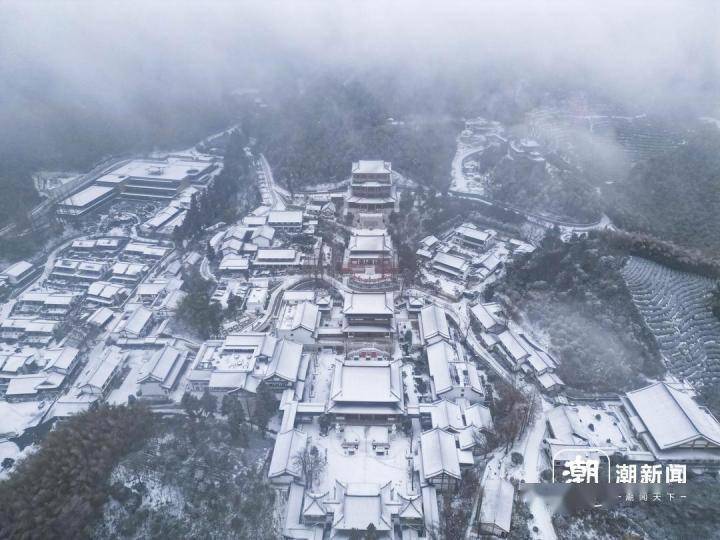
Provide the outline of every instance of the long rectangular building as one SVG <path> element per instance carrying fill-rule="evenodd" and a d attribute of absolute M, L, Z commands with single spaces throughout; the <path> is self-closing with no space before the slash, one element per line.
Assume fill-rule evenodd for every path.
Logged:
<path fill-rule="evenodd" d="M 57 214 L 62 217 L 77 218 L 83 216 L 96 209 L 110 200 L 118 193 L 113 186 L 92 185 L 68 197 L 59 203 L 57 207 Z"/>

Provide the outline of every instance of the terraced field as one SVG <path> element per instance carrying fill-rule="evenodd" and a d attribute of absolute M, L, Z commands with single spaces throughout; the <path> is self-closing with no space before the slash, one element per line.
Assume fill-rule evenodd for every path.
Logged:
<path fill-rule="evenodd" d="M 676 375 L 697 381 L 707 382 L 720 380 L 720 322 L 711 312 L 709 302 L 710 294 L 716 282 L 712 279 L 674 270 L 641 258 L 631 257 L 621 271 L 634 301 L 649 327 L 656 337 L 659 346 L 668 363 L 668 368 Z"/>

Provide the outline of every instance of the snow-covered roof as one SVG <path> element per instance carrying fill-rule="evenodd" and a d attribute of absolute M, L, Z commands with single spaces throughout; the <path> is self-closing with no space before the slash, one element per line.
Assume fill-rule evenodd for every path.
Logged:
<path fill-rule="evenodd" d="M 463 372 L 467 374 L 467 380 L 463 383 L 466 387 L 469 382 L 469 385 L 473 390 L 480 394 L 484 394 L 484 388 L 481 380 L 479 374 L 477 367 L 472 363 L 463 363 L 461 368 Z"/>
<path fill-rule="evenodd" d="M 113 298 L 117 294 L 123 291 L 124 287 L 118 284 L 101 281 L 97 281 L 92 283 L 91 283 L 87 290 L 87 295 L 109 300 Z"/>
<path fill-rule="evenodd" d="M 446 253 L 437 253 L 433 259 L 433 263 L 450 268 L 458 272 L 463 272 L 467 271 L 469 264 L 466 260 L 460 257 Z"/>
<path fill-rule="evenodd" d="M 252 354 L 265 356 L 269 357 L 273 354 L 277 341 L 274 337 L 268 334 L 257 332 L 245 332 L 237 334 L 230 334 L 226 336 L 222 343 L 222 350 L 224 353 L 236 351 L 246 351 Z"/>
<path fill-rule="evenodd" d="M 300 367 L 302 356 L 302 344 L 297 343 L 287 340 L 280 340 L 277 344 L 267 371 L 264 378 L 276 376 L 291 382 L 295 382 L 298 378 L 298 374 Z"/>
<path fill-rule="evenodd" d="M 459 450 L 469 450 L 473 448 L 477 443 L 476 436 L 479 432 L 477 428 L 471 426 L 457 431 L 455 435 L 457 442 Z"/>
<path fill-rule="evenodd" d="M 82 386 L 88 388 L 91 393 L 99 393 L 119 366 L 123 363 L 127 355 L 122 352 L 120 348 L 114 347 L 105 350 L 104 355 L 93 367 L 94 368 L 89 375 Z"/>
<path fill-rule="evenodd" d="M 2 321 L 0 327 L 5 330 L 10 330 L 23 331 L 29 333 L 42 334 L 51 335 L 58 324 L 58 321 L 49 321 L 33 319 L 17 319 L 9 318 Z"/>
<path fill-rule="evenodd" d="M 127 333 L 137 335 L 141 334 L 146 327 L 151 321 L 153 317 L 153 312 L 149 309 L 142 306 L 139 306 L 127 320 L 123 329 Z"/>
<path fill-rule="evenodd" d="M 507 533 L 510 531 L 514 494 L 514 486 L 508 480 L 496 477 L 486 479 L 483 488 L 483 493 L 479 519 L 481 524 L 490 524 L 494 525 Z"/>
<path fill-rule="evenodd" d="M 297 482 L 293 482 L 290 486 L 286 506 L 286 515 L 282 534 L 284 538 L 295 540 L 323 540 L 323 526 L 308 523 L 303 517 L 303 508 L 304 500 L 307 500 L 304 487 Z"/>
<path fill-rule="evenodd" d="M 392 292 L 378 293 L 366 293 L 350 292 L 345 294 L 344 301 L 343 313 L 347 315 L 392 315 L 394 312 L 394 301 Z"/>
<path fill-rule="evenodd" d="M 166 224 L 175 218 L 181 213 L 185 213 L 187 211 L 171 204 L 161 209 L 152 217 L 146 221 L 143 226 L 153 229 L 159 228 Z"/>
<path fill-rule="evenodd" d="M 244 371 L 214 371 L 209 374 L 208 385 L 211 390 L 228 390 L 233 391 L 238 389 L 245 388 L 248 377 L 248 372 Z"/>
<path fill-rule="evenodd" d="M 68 197 L 59 203 L 60 205 L 67 206 L 83 207 L 91 203 L 113 191 L 114 187 L 108 186 L 92 185 Z"/>
<path fill-rule="evenodd" d="M 26 352 L 21 352 L 7 355 L 0 355 L 0 367 L 3 372 L 8 373 L 17 373 L 22 367 L 26 365 L 34 355 Z"/>
<path fill-rule="evenodd" d="M 535 373 L 542 374 L 555 368 L 555 364 L 549 356 L 541 351 L 537 351 L 530 349 L 527 361 Z"/>
<path fill-rule="evenodd" d="M 111 272 L 116 276 L 120 276 L 137 277 L 148 270 L 148 266 L 140 263 L 117 262 L 111 267 Z"/>
<path fill-rule="evenodd" d="M 374 232 L 369 234 L 356 233 L 351 236 L 348 248 L 351 254 L 354 253 L 384 253 L 392 251 L 392 243 L 390 237 L 383 232 Z"/>
<path fill-rule="evenodd" d="M 252 239 L 254 240 L 261 237 L 271 241 L 273 240 L 275 233 L 275 229 L 268 225 L 262 225 L 262 226 L 255 228 L 252 233 Z"/>
<path fill-rule="evenodd" d="M 107 268 L 106 264 L 101 262 L 85 261 L 80 261 L 77 268 L 82 271 L 87 272 L 103 272 Z"/>
<path fill-rule="evenodd" d="M 44 370 L 57 370 L 64 372 L 70 369 L 78 355 L 80 351 L 76 348 L 68 346 L 56 348 L 46 349 L 41 354 L 46 361 Z"/>
<path fill-rule="evenodd" d="M 471 240 L 477 242 L 486 242 L 491 236 L 491 234 L 485 231 L 464 224 L 456 228 L 456 233 L 463 237 Z"/>
<path fill-rule="evenodd" d="M 460 407 L 454 403 L 444 399 L 433 404 L 431 411 L 432 428 L 462 430 L 465 426 Z"/>
<path fill-rule="evenodd" d="M 170 181 L 180 181 L 190 177 L 196 177 L 205 173 L 213 165 L 208 159 L 194 159 L 189 156 L 169 156 L 165 159 L 136 159 L 114 170 L 106 176 L 113 177 L 129 177 L 142 179 L 145 178 L 154 180 L 158 179 Z"/>
<path fill-rule="evenodd" d="M 166 346 L 154 353 L 150 362 L 150 370 L 146 376 L 138 380 L 138 382 L 147 382 L 151 380 L 161 383 L 162 387 L 171 388 L 174 384 L 188 353 L 179 350 L 167 344 Z"/>
<path fill-rule="evenodd" d="M 323 518 L 327 515 L 328 511 L 325 506 L 324 502 L 327 497 L 327 493 L 319 494 L 308 493 L 305 494 L 302 511 L 303 517 L 319 517 Z"/>
<path fill-rule="evenodd" d="M 70 259 L 59 259 L 55 261 L 53 268 L 64 269 L 77 269 L 81 261 Z"/>
<path fill-rule="evenodd" d="M 541 386 L 546 390 L 548 390 L 556 386 L 563 386 L 564 383 L 560 377 L 553 372 L 547 372 L 540 375 L 536 377 Z"/>
<path fill-rule="evenodd" d="M 112 310 L 106 307 L 101 307 L 96 310 L 87 320 L 88 323 L 96 326 L 101 327 L 108 323 L 111 318 L 113 317 L 114 313 Z"/>
<path fill-rule="evenodd" d="M 428 248 L 432 247 L 438 243 L 439 242 L 438 238 L 433 235 L 429 235 L 429 236 L 423 238 L 419 243 Z"/>
<path fill-rule="evenodd" d="M 29 262 L 24 260 L 21 260 L 11 265 L 4 270 L 2 274 L 11 278 L 18 278 L 29 271 L 35 267 Z"/>
<path fill-rule="evenodd" d="M 229 254 L 229 255 L 224 256 L 219 266 L 219 271 L 227 271 L 248 270 L 250 262 L 248 257 L 245 256 Z"/>
<path fill-rule="evenodd" d="M 557 406 L 547 412 L 546 416 L 546 420 L 552 433 L 553 439 L 564 444 L 576 444 L 583 443 L 585 438 L 575 433 L 575 429 L 572 422 L 568 416 L 566 408 L 562 406 Z"/>
<path fill-rule="evenodd" d="M 467 424 L 474 426 L 479 429 L 491 429 L 493 424 L 491 412 L 489 408 L 481 404 L 477 403 L 463 410 Z"/>
<path fill-rule="evenodd" d="M 302 211 L 286 210 L 274 210 L 269 212 L 267 223 L 270 225 L 281 225 L 285 224 L 302 225 L 303 217 Z"/>
<path fill-rule="evenodd" d="M 332 383 L 331 392 L 332 400 L 336 402 L 372 403 L 400 403 L 402 399 L 402 389 L 400 377 L 399 362 L 364 360 L 355 361 L 347 360 L 336 365 Z"/>
<path fill-rule="evenodd" d="M 88 239 L 80 239 L 74 240 L 71 244 L 71 249 L 83 249 L 94 248 L 96 245 L 96 241 Z"/>
<path fill-rule="evenodd" d="M 492 272 L 502 263 L 501 259 L 494 253 L 489 253 L 485 255 L 480 259 L 480 264 L 488 270 L 488 271 Z"/>
<path fill-rule="evenodd" d="M 500 333 L 498 337 L 500 342 L 511 357 L 514 360 L 518 361 L 528 356 L 528 352 L 521 344 L 514 334 L 509 330 Z"/>
<path fill-rule="evenodd" d="M 126 253 L 137 254 L 146 256 L 159 258 L 164 256 L 167 252 L 169 248 L 152 244 L 132 241 L 127 244 L 124 250 Z"/>
<path fill-rule="evenodd" d="M 665 383 L 659 382 L 644 388 L 626 393 L 626 397 L 656 443 L 661 450 L 687 445 L 696 439 L 703 439 L 714 445 L 720 446 L 720 425 L 713 415 L 705 408 L 700 406 L 687 394 Z"/>
<path fill-rule="evenodd" d="M 295 429 L 283 432 L 277 435 L 268 472 L 268 477 L 271 478 L 288 474 L 298 478 L 302 477 L 302 471 L 299 463 L 294 460 L 294 456 L 303 451 L 307 444 L 308 438 L 307 434 Z"/>
<path fill-rule="evenodd" d="M 253 215 L 249 215 L 242 218 L 242 223 L 246 226 L 251 228 L 260 226 L 264 225 L 267 221 L 267 215 L 259 216 Z"/>
<path fill-rule="evenodd" d="M 497 325 L 505 326 L 503 322 L 491 308 L 495 306 L 494 304 L 485 304 L 479 303 L 471 308 L 472 315 L 476 318 L 482 327 L 487 330 L 492 328 Z"/>
<path fill-rule="evenodd" d="M 9 397 L 25 396 L 36 395 L 38 391 L 38 386 L 45 382 L 49 375 L 45 373 L 35 373 L 37 374 L 18 375 L 15 377 L 10 379 L 6 390 L 5 395 Z"/>
<path fill-rule="evenodd" d="M 137 288 L 137 294 L 141 296 L 156 296 L 162 292 L 167 286 L 167 282 L 161 282 L 157 281 L 155 282 L 147 282 L 139 284 Z"/>
<path fill-rule="evenodd" d="M 40 303 L 49 306 L 67 306 L 72 304 L 77 297 L 77 294 L 67 293 L 55 293 L 40 291 L 32 291 L 30 292 L 25 292 L 18 297 L 18 303 L 32 303 L 36 304 Z"/>
<path fill-rule="evenodd" d="M 296 330 L 302 328 L 307 330 L 312 333 L 316 331 L 319 320 L 319 309 L 317 305 L 309 302 L 301 302 L 296 304 L 294 303 L 286 304 L 285 303 L 276 328 L 284 330 Z"/>
<path fill-rule="evenodd" d="M 389 174 L 391 171 L 391 163 L 379 160 L 361 160 L 352 163 L 352 172 L 359 174 Z"/>
<path fill-rule="evenodd" d="M 445 431 L 438 429 L 433 429 L 426 432 L 421 435 L 421 449 L 423 473 L 426 478 L 432 478 L 444 473 L 459 479 L 461 474 L 455 439 L 453 435 Z"/>
<path fill-rule="evenodd" d="M 428 346 L 426 350 L 428 361 L 429 374 L 433 380 L 436 394 L 440 394 L 449 391 L 453 385 L 449 363 L 456 360 L 456 350 L 446 341 L 442 340 Z"/>
<path fill-rule="evenodd" d="M 424 258 L 429 259 L 433 257 L 432 253 L 426 249 L 421 248 L 416 251 L 417 255 Z"/>
<path fill-rule="evenodd" d="M 120 245 L 121 239 L 119 238 L 97 238 L 95 242 L 96 247 L 111 248 L 115 248 Z"/>
<path fill-rule="evenodd" d="M 296 259 L 296 250 L 292 249 L 279 249 L 267 248 L 265 249 L 258 249 L 256 257 L 256 261 L 292 261 Z"/>
<path fill-rule="evenodd" d="M 398 512 L 398 516 L 402 519 L 410 519 L 414 520 L 423 518 L 422 501 L 420 495 L 408 495 L 398 494 L 401 501 L 401 506 Z"/>
<path fill-rule="evenodd" d="M 421 309 L 419 317 L 419 322 L 423 340 L 427 342 L 433 338 L 450 339 L 449 328 L 446 315 L 444 310 L 435 304 L 432 304 Z"/>
<path fill-rule="evenodd" d="M 336 494 L 340 503 L 335 515 L 333 525 L 334 529 L 341 531 L 364 530 L 372 523 L 377 531 L 389 531 L 393 528 L 389 509 L 383 501 L 383 491 L 386 487 L 371 483 L 350 483 L 346 486 L 337 481 L 336 488 Z"/>

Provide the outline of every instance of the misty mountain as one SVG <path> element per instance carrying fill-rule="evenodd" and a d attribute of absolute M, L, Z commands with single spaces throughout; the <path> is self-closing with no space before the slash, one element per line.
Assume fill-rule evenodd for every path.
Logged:
<path fill-rule="evenodd" d="M 630 173 L 626 181 L 613 185 L 608 194 L 611 216 L 622 226 L 628 229 L 647 232 L 682 245 L 716 252 L 720 244 L 720 223 L 717 218 L 720 210 L 720 130 L 712 124 L 700 127 L 690 135 L 685 143 L 670 151 L 637 164 Z"/>

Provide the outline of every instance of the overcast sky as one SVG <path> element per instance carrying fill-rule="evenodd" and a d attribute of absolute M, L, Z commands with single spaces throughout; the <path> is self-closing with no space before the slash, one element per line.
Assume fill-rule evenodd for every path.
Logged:
<path fill-rule="evenodd" d="M 119 2 L 7 1 L 0 2 L 0 98 L 4 105 L 24 102 L 28 95 L 51 95 L 58 99 L 82 97 L 90 102 L 129 106 L 126 101 L 140 91 L 194 91 L 213 96 L 232 87 L 255 81 L 257 75 L 282 72 L 288 62 L 304 61 L 309 66 L 391 67 L 410 71 L 448 69 L 508 68 L 508 72 L 553 78 L 568 77 L 602 86 L 615 96 L 652 101 L 693 100 L 717 91 L 720 53 L 718 1 L 695 0 L 479 1 L 285 1 L 231 2 L 125 1 Z"/>

